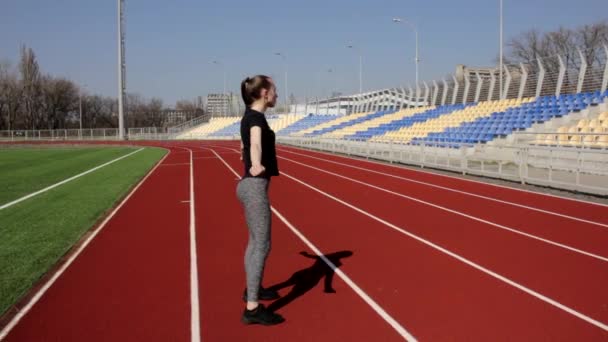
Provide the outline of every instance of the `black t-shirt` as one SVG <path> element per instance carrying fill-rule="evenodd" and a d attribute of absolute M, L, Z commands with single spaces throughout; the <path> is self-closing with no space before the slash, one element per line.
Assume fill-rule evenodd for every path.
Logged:
<path fill-rule="evenodd" d="M 275 146 L 275 134 L 269 126 L 264 114 L 248 107 L 241 121 L 240 133 L 241 131 L 241 139 L 244 147 L 243 150 L 244 177 L 253 177 L 249 171 L 252 165 L 250 151 L 250 133 L 251 127 L 257 126 L 261 128 L 261 150 L 262 148 L 261 164 L 265 167 L 265 171 L 256 177 L 271 179 L 270 177 L 279 175 Z"/>

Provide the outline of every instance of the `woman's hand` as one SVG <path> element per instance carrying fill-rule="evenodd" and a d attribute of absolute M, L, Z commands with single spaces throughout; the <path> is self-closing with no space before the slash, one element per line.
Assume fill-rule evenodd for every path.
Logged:
<path fill-rule="evenodd" d="M 265 167 L 260 164 L 256 165 L 252 165 L 252 166 L 249 171 L 251 175 L 255 177 L 261 174 L 265 171 Z"/>

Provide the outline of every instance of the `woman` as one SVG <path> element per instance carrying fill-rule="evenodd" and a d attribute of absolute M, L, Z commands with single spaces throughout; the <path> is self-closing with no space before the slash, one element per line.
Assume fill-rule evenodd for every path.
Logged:
<path fill-rule="evenodd" d="M 275 136 L 268 124 L 264 115 L 265 109 L 274 107 L 277 99 L 276 89 L 273 81 L 270 77 L 259 75 L 252 78 L 246 78 L 241 85 L 242 97 L 246 106 L 246 110 L 241 122 L 241 140 L 242 158 L 244 165 L 244 175 L 237 187 L 237 195 L 244 208 L 245 216 L 249 232 L 249 240 L 245 254 L 245 266 L 247 285 L 244 297 L 247 303 L 242 316 L 242 322 L 246 324 L 255 324 L 272 325 L 284 322 L 283 317 L 267 309 L 259 300 L 270 300 L 280 297 L 276 291 L 265 289 L 261 286 L 266 259 L 270 250 L 271 224 L 271 214 L 268 196 L 268 190 L 271 177 L 279 175 L 275 148 Z"/>

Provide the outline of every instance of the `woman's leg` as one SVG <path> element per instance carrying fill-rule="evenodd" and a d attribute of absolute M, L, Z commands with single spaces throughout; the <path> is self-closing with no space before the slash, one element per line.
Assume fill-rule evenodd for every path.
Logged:
<path fill-rule="evenodd" d="M 247 302 L 258 302 L 258 292 L 263 278 L 263 274 L 266 260 L 270 250 L 271 218 L 270 206 L 268 198 L 268 180 L 261 178 L 245 178 L 239 184 L 237 188 L 237 194 L 243 205 L 247 224 L 249 232 L 249 241 L 245 253 L 245 267 L 247 283 Z"/>

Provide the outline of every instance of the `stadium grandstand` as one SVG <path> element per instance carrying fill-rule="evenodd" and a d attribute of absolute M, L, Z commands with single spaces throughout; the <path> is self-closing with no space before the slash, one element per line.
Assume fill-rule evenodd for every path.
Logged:
<path fill-rule="evenodd" d="M 441 80 L 425 81 L 417 85 L 401 86 L 292 105 L 288 113 L 267 115 L 268 120 L 280 143 L 389 161 L 441 168 L 450 170 L 590 192 L 608 193 L 608 189 L 600 190 L 596 183 L 583 184 L 581 174 L 604 177 L 608 166 L 608 67 L 606 51 L 597 51 L 598 59 L 590 66 L 582 59 L 569 63 L 559 63 L 562 57 L 556 56 L 539 59 L 536 64 L 505 65 L 503 74 L 496 68 L 474 68 L 458 65 L 454 74 Z M 170 137 L 176 139 L 239 139 L 240 116 L 228 117 L 214 117 L 209 121 L 173 132 Z M 560 184 L 554 177 L 558 172 L 579 174 L 573 179 Z M 530 175 L 539 172 L 544 175 L 538 179 Z M 525 168 L 521 162 L 523 158 L 529 162 Z M 572 151 L 581 151 L 575 158 Z M 555 167 L 558 160 L 560 167 Z"/>

